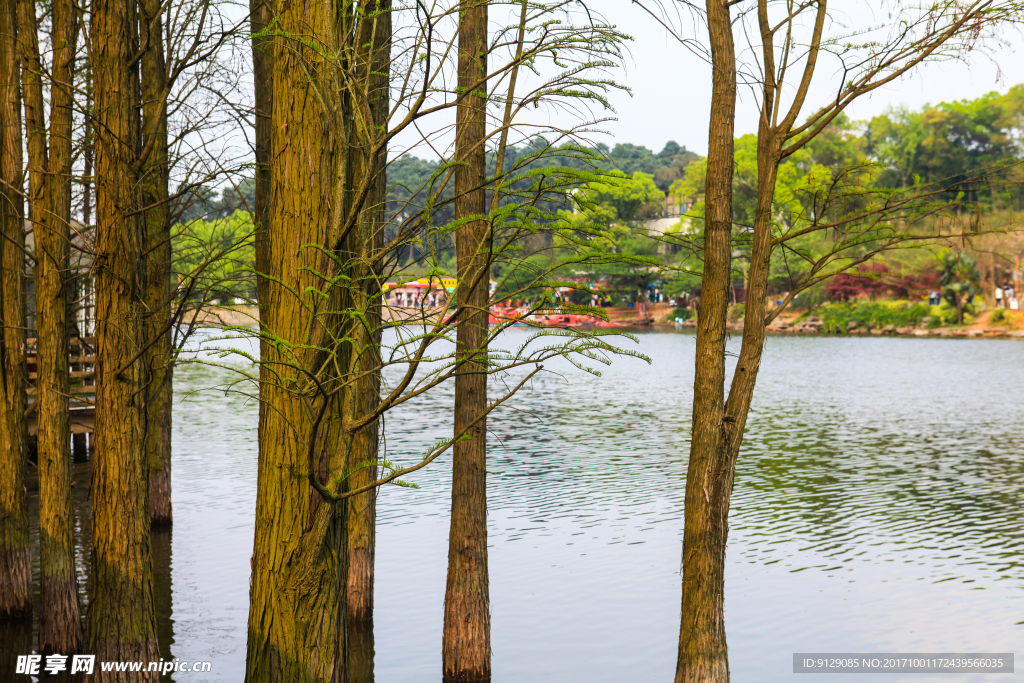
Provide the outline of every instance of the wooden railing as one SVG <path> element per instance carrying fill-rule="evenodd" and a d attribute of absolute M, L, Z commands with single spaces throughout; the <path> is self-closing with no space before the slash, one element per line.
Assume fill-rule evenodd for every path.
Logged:
<path fill-rule="evenodd" d="M 84 397 L 95 393 L 95 337 L 74 337 L 69 340 L 70 392 L 76 398 L 72 403 L 72 409 L 91 408 L 92 402 Z M 27 340 L 27 349 L 26 358 L 28 366 L 29 392 L 31 398 L 36 392 L 35 383 L 38 378 L 35 346 L 37 341 L 34 337 Z"/>

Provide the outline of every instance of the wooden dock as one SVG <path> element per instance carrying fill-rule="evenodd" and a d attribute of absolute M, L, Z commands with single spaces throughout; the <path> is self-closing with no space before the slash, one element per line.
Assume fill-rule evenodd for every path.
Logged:
<path fill-rule="evenodd" d="M 76 461 L 83 461 L 93 448 L 92 437 L 85 436 L 93 434 L 95 422 L 95 372 L 96 354 L 94 337 L 72 337 L 69 344 L 70 392 L 70 416 L 73 454 Z M 36 394 L 37 369 L 36 340 L 30 337 L 27 341 L 28 389 L 29 408 L 28 423 L 29 436 L 33 446 L 37 429 L 37 414 L 34 409 Z"/>

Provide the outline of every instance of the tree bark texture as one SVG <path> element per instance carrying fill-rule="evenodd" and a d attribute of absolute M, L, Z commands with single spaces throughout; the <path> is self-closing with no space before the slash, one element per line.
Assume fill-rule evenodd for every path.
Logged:
<path fill-rule="evenodd" d="M 332 246 L 333 211 L 342 211 L 338 181 L 343 168 L 336 132 L 314 92 L 330 74 L 337 62 L 322 55 L 336 53 L 341 10 L 331 2 L 310 6 L 290 0 L 280 0 L 273 9 L 279 34 L 270 41 L 254 40 L 257 71 L 268 66 L 259 55 L 272 42 L 272 112 L 268 221 L 259 227 L 256 249 L 262 342 L 257 503 L 248 631 L 246 682 L 344 681 L 345 671 L 345 505 L 324 502 L 309 484 L 310 464 L 308 448 L 313 422 L 310 405 L 319 406 L 315 389 L 299 368 L 316 367 L 316 360 L 291 346 L 322 338 L 321 321 L 312 319 L 299 296 L 312 308 L 321 304 L 305 292 L 309 286 L 321 289 L 325 283 L 308 269 L 328 274 L 335 263 L 322 252 L 304 245 Z M 344 470 L 343 453 L 330 445 L 334 433 L 317 439 L 315 472 L 322 482 L 338 479 Z M 307 48 L 308 41 L 320 42 L 322 49 Z M 270 343 L 271 335 L 284 343 Z"/>
<path fill-rule="evenodd" d="M 354 385 L 355 414 L 372 413 L 379 406 L 381 381 L 379 375 L 382 314 L 382 272 L 380 254 L 384 244 L 384 209 L 387 191 L 386 174 L 386 147 L 373 156 L 371 147 L 385 132 L 388 118 L 391 33 L 391 0 L 364 0 L 359 9 L 356 44 L 356 59 L 360 76 L 357 86 L 366 93 L 372 125 L 369 130 L 358 131 L 353 178 L 356 183 L 367 177 L 373 185 L 360 210 L 359 227 L 353 245 L 353 266 L 358 287 L 355 308 L 365 312 L 365 322 L 354 319 L 353 339 L 356 345 L 353 370 L 362 377 Z M 348 553 L 348 618 L 351 622 L 372 623 L 373 607 L 375 540 L 375 505 L 377 488 L 347 499 Z M 377 480 L 376 462 L 379 448 L 379 420 L 375 420 L 353 433 L 348 457 L 350 470 L 358 467 L 346 483 L 350 491 Z"/>
<path fill-rule="evenodd" d="M 101 660 L 155 661 L 158 657 L 150 547 L 150 524 L 147 506 L 148 470 L 145 454 L 145 396 L 147 377 L 144 357 L 145 231 L 141 214 L 137 163 L 142 139 L 138 111 L 140 98 L 137 66 L 131 61 L 137 52 L 136 7 L 132 0 L 97 0 L 93 3 L 91 32 L 95 106 L 96 220 L 96 254 L 95 259 L 97 352 L 96 375 L 96 451 L 93 466 L 93 566 L 88 617 L 89 648 Z M 98 680 L 158 680 L 155 674 L 107 673 L 98 673 Z"/>
<path fill-rule="evenodd" d="M 490 235 L 485 206 L 485 169 L 487 34 L 487 4 L 481 0 L 465 0 L 460 7 L 458 81 L 462 98 L 457 106 L 456 122 L 455 219 L 481 216 L 464 224 L 456 230 L 456 254 L 458 274 L 457 309 L 457 361 L 460 366 L 456 373 L 454 430 L 469 437 L 454 444 L 452 505 L 442 653 L 444 679 L 454 681 L 489 681 L 491 673 L 490 623 L 486 515 L 486 422 L 483 416 L 487 408 L 486 342 L 488 331 Z"/>
<path fill-rule="evenodd" d="M 47 142 L 43 110 L 43 90 L 34 1 L 19 0 L 19 22 L 24 71 L 25 118 L 29 153 L 29 207 L 35 238 L 36 363 L 37 369 L 36 394 L 40 543 L 40 597 L 39 650 L 44 653 L 72 654 L 80 651 L 82 636 L 74 547 L 74 518 L 72 506 L 69 402 L 68 315 L 70 279 L 70 237 L 73 103 L 71 85 L 77 40 L 77 14 L 70 0 L 55 0 L 53 7 L 53 61 L 50 94 L 50 134 Z"/>
<path fill-rule="evenodd" d="M 25 236 L 22 191 L 24 181 L 20 107 L 20 76 L 16 31 L 16 4 L 14 0 L 4 0 L 0 5 L 0 178 L 0 228 L 3 232 L 0 248 L 0 312 L 3 326 L 0 341 L 0 368 L 3 396 L 0 406 L 0 620 L 31 617 L 32 606 L 31 561 L 25 488 L 27 429 L 25 414 L 27 403 L 27 377 L 25 355 L 25 315 L 23 291 Z"/>
<path fill-rule="evenodd" d="M 167 76 L 161 15 L 161 3 L 157 0 L 142 0 L 140 26 L 144 51 L 141 58 L 142 110 L 142 146 L 149 151 L 144 161 L 141 181 L 145 228 L 146 279 L 145 296 L 147 335 L 151 344 L 145 356 L 149 378 L 146 403 L 146 428 L 145 445 L 148 468 L 149 510 L 152 526 L 169 527 L 173 520 L 171 495 L 172 349 L 172 337 L 170 331 L 172 282 L 171 259 L 171 230 L 168 200 L 169 173 L 166 86 Z"/>
<path fill-rule="evenodd" d="M 731 418 L 724 409 L 726 321 L 731 275 L 732 192 L 736 82 L 735 49 L 727 0 L 707 0 L 707 15 L 712 59 L 713 83 L 707 168 L 704 262 L 697 331 L 692 437 L 686 484 L 682 602 L 676 683 L 723 683 L 730 680 L 724 619 L 724 572 L 728 506 L 732 485 L 732 468 L 728 466 L 724 427 Z"/>

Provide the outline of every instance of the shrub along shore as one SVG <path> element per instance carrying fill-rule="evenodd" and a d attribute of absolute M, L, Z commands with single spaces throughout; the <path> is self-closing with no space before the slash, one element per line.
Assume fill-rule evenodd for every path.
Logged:
<path fill-rule="evenodd" d="M 769 332 L 779 334 L 810 334 L 904 336 L 1024 338 L 1024 311 L 999 308 L 986 308 L 982 302 L 965 308 L 963 324 L 958 324 L 958 311 L 947 304 L 931 305 L 925 302 L 901 300 L 869 300 L 827 304 L 808 310 L 789 310 L 780 315 L 768 328 Z M 743 330 L 743 304 L 731 307 L 729 317 L 729 330 Z M 695 322 L 691 317 L 683 326 L 694 326 Z"/>

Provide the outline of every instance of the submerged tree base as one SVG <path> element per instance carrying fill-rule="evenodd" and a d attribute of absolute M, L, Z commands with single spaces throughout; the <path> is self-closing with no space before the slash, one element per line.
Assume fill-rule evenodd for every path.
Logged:
<path fill-rule="evenodd" d="M 364 626 L 368 624 L 372 630 L 373 608 L 374 546 L 361 548 L 350 548 L 349 554 L 348 581 L 348 618 L 349 624 Z M 349 515 L 353 514 L 350 508 Z M 375 495 L 371 491 L 369 495 Z"/>
<path fill-rule="evenodd" d="M 151 526 L 156 529 L 166 529 L 172 527 L 173 521 L 171 493 L 170 459 L 166 458 L 161 469 L 151 469 L 149 476 L 149 501 Z"/>
<path fill-rule="evenodd" d="M 32 614 L 31 554 L 29 548 L 0 550 L 0 620 L 11 620 L 30 619 Z"/>
<path fill-rule="evenodd" d="M 443 682 L 450 683 L 486 682 L 491 680 L 491 667 L 489 601 L 486 594 L 448 591 L 446 595 L 444 627 L 445 631 L 443 659 Z"/>
<path fill-rule="evenodd" d="M 41 606 L 39 626 L 39 639 L 40 653 L 45 656 L 50 654 L 71 655 L 80 652 L 82 633 L 77 582 L 75 577 L 42 577 L 40 585 L 40 602 Z"/>

